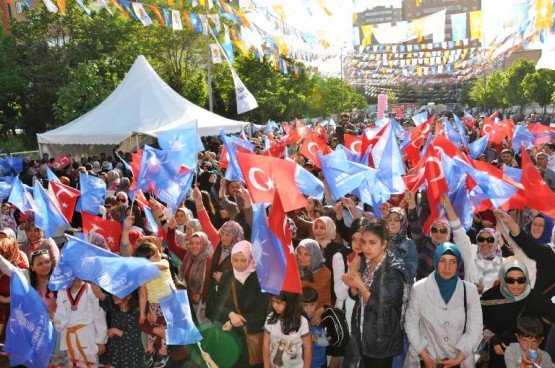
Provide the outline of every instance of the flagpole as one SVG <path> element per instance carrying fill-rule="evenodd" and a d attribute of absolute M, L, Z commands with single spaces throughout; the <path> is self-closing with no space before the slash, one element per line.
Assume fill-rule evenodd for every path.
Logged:
<path fill-rule="evenodd" d="M 201 356 L 204 352 L 201 346 L 200 342 L 197 342 L 197 345 L 201 353 Z M 210 368 L 210 364 L 209 363 L 205 361 L 206 365 Z"/>
<path fill-rule="evenodd" d="M 211 55 L 210 40 L 210 36 L 208 32 L 210 32 L 210 28 L 208 26 L 208 30 L 206 38 L 207 44 L 207 79 L 208 89 L 209 111 L 213 113 L 213 97 L 212 93 L 211 76 L 211 62 L 212 64 Z M 207 26 L 208 24 L 208 17 L 207 19 Z"/>

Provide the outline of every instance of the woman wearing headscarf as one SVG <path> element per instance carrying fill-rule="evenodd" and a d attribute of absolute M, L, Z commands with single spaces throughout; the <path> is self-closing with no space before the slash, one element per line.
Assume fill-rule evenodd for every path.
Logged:
<path fill-rule="evenodd" d="M 496 231 L 492 228 L 482 228 L 478 233 L 476 240 L 476 244 L 472 244 L 470 239 L 460 221 L 446 193 L 440 200 L 448 218 L 450 227 L 453 233 L 453 240 L 460 251 L 463 260 L 465 273 L 465 280 L 474 283 L 478 290 L 479 294 L 492 287 L 494 283 L 498 280 L 498 272 L 503 260 L 502 252 L 498 244 L 498 236 Z"/>
<path fill-rule="evenodd" d="M 325 264 L 325 260 L 319 245 L 314 239 L 305 239 L 300 242 L 295 251 L 301 279 L 302 286 L 310 286 L 317 290 L 319 296 L 318 299 L 317 310 L 324 305 L 331 305 L 331 291 L 330 286 L 332 279 L 330 270 Z"/>
<path fill-rule="evenodd" d="M 49 251 L 50 257 L 54 265 L 57 264 L 60 256 L 60 252 L 58 247 L 52 238 L 44 238 L 44 231 L 36 226 L 31 222 L 29 222 L 26 229 L 27 241 L 26 243 L 21 245 L 20 248 L 27 256 L 27 259 L 30 259 L 32 252 L 42 249 L 46 249 Z"/>
<path fill-rule="evenodd" d="M 549 217 L 540 213 L 535 215 L 533 219 L 529 223 L 525 225 L 525 230 L 528 235 L 533 238 L 536 243 L 542 245 L 546 245 L 550 243 L 551 239 L 551 235 L 554 224 L 553 220 Z"/>
<path fill-rule="evenodd" d="M 213 318 L 216 298 L 216 292 L 223 272 L 232 269 L 231 254 L 232 247 L 238 242 L 244 240 L 244 234 L 243 229 L 236 221 L 226 221 L 217 231 L 211 222 L 207 213 L 203 205 L 201 194 L 199 188 L 193 188 L 193 197 L 196 206 L 198 218 L 213 247 L 214 251 L 210 267 L 210 280 L 207 297 L 206 306 L 206 311 L 208 318 Z"/>
<path fill-rule="evenodd" d="M 252 253 L 251 245 L 248 241 L 242 240 L 235 244 L 231 252 L 232 269 L 224 272 L 220 280 L 217 291 L 214 315 L 214 320 L 220 322 L 222 326 L 222 330 L 231 332 L 233 338 L 239 349 L 238 356 L 235 361 L 232 353 L 233 349 L 229 349 L 226 353 L 226 361 L 219 361 L 214 359 L 220 367 L 224 366 L 243 367 L 249 367 L 248 351 L 243 326 L 245 326 L 248 334 L 257 333 L 263 331 L 269 299 L 269 295 L 261 290 Z"/>
<path fill-rule="evenodd" d="M 474 351 L 482 335 L 483 324 L 479 296 L 476 288 L 472 283 L 461 280 L 457 275 L 462 264 L 461 255 L 456 245 L 446 242 L 438 246 L 434 254 L 434 265 L 435 269 L 427 278 L 417 281 L 413 286 L 406 315 L 405 328 L 410 344 L 409 352 L 404 367 L 420 367 L 421 363 L 427 368 L 434 368 L 438 366 L 449 367 L 459 366 L 463 368 L 471 368 L 475 366 Z"/>
<path fill-rule="evenodd" d="M 408 219 L 405 210 L 399 207 L 390 207 L 386 217 L 389 233 L 389 238 L 388 247 L 395 257 L 404 267 L 407 273 L 408 280 L 407 280 L 410 286 L 414 284 L 418 262 L 418 253 L 414 241 L 407 236 L 408 226 Z"/>
<path fill-rule="evenodd" d="M 177 221 L 173 217 L 168 223 L 167 243 L 168 247 L 181 261 L 178 268 L 178 278 L 186 283 L 189 299 L 192 304 L 196 306 L 206 301 L 207 294 L 210 277 L 210 267 L 212 259 L 211 256 L 213 250 L 210 242 L 206 234 L 202 232 L 196 232 L 191 235 L 191 240 L 190 247 L 183 247 L 176 242 L 176 233 Z"/>
<path fill-rule="evenodd" d="M 538 290 L 531 287 L 528 271 L 524 263 L 514 257 L 509 257 L 504 262 L 498 273 L 500 283 L 484 292 L 481 298 L 484 328 L 484 340 L 488 342 L 489 358 L 489 368 L 505 367 L 503 352 L 509 344 L 516 341 L 516 323 L 520 317 L 526 316 L 546 319 L 551 322 L 555 322 L 555 305 Z"/>

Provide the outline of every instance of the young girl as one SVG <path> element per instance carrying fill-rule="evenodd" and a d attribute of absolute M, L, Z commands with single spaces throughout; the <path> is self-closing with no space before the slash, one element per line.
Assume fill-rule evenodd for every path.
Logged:
<path fill-rule="evenodd" d="M 79 366 L 84 366 L 98 363 L 98 355 L 104 354 L 107 337 L 107 330 L 104 310 L 100 308 L 98 299 L 93 292 L 89 284 L 79 279 L 75 279 L 74 283 L 69 289 L 59 291 L 57 295 L 57 307 L 54 316 L 54 326 L 57 331 L 61 333 L 60 348 L 61 351 L 68 351 L 68 358 Z"/>
<path fill-rule="evenodd" d="M 108 362 L 113 368 L 140 367 L 142 364 L 142 359 L 143 347 L 141 339 L 141 331 L 137 325 L 139 314 L 138 297 L 136 291 L 121 299 L 115 295 L 105 294 L 98 286 L 91 284 L 94 292 L 101 302 L 102 307 L 105 309 L 107 318 L 110 323 L 107 331 L 108 339 L 106 347 Z"/>
<path fill-rule="evenodd" d="M 308 320 L 302 316 L 302 310 L 299 294 L 283 292 L 280 295 L 271 297 L 272 307 L 273 311 L 269 314 L 264 327 L 265 330 L 263 342 L 263 355 L 265 368 L 276 367 L 284 367 L 309 368 L 311 363 L 311 337 Z"/>
<path fill-rule="evenodd" d="M 164 297 L 170 295 L 175 288 L 171 274 L 168 261 L 162 258 L 159 250 L 157 246 L 151 243 L 143 243 L 135 249 L 135 256 L 146 258 L 155 263 L 162 272 L 158 277 L 146 283 L 139 288 L 139 324 L 145 323 L 147 312 L 146 314 L 147 300 L 149 307 L 149 313 L 157 317 L 163 317 L 163 315 L 159 300 Z M 158 337 L 155 335 L 148 335 L 147 344 L 144 360 L 144 367 L 149 367 L 162 368 L 167 364 L 169 357 L 165 339 L 161 339 L 161 346 L 155 359 L 154 343 Z"/>

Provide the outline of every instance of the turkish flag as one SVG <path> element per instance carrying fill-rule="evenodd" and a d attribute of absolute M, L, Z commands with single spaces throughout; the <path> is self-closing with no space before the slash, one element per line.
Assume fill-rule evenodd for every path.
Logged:
<path fill-rule="evenodd" d="M 258 203 L 271 203 L 274 199 L 275 193 L 279 192 L 283 201 L 283 205 L 286 211 L 290 211 L 296 209 L 307 206 L 307 199 L 301 194 L 295 181 L 295 173 L 297 165 L 294 161 L 285 160 L 269 156 L 264 156 L 248 153 L 237 152 L 237 160 L 253 202 Z"/>
<path fill-rule="evenodd" d="M 521 182 L 524 187 L 525 202 L 528 206 L 537 210 L 552 218 L 555 218 L 555 206 L 552 205 L 555 203 L 555 195 L 547 185 L 541 176 L 525 149 L 521 147 L 522 155 L 522 171 Z"/>
<path fill-rule="evenodd" d="M 527 125 L 528 130 L 531 132 L 534 137 L 533 142 L 536 145 L 540 145 L 546 143 L 551 142 L 555 140 L 555 127 L 546 126 L 536 123 L 532 123 Z"/>
<path fill-rule="evenodd" d="M 375 136 L 371 137 L 365 131 L 362 136 L 361 151 L 361 156 L 364 157 L 368 150 L 368 162 L 368 166 L 374 167 L 373 160 L 371 153 L 372 150 L 378 141 L 384 134 L 389 124 L 385 124 L 378 132 Z"/>
<path fill-rule="evenodd" d="M 130 164 L 133 176 L 133 180 L 130 186 L 130 190 L 134 189 L 136 185 L 136 181 L 138 177 L 140 164 L 141 163 L 142 153 L 142 149 L 139 149 L 136 153 L 132 153 L 131 155 L 132 159 Z"/>
<path fill-rule="evenodd" d="M 506 127 L 501 125 L 497 123 L 493 120 L 489 118 L 484 118 L 480 131 L 481 136 L 489 135 L 488 141 L 493 143 L 500 144 L 507 134 Z"/>
<path fill-rule="evenodd" d="M 55 202 L 62 213 L 69 223 L 73 222 L 72 221 L 73 215 L 75 208 L 76 202 L 81 193 L 76 189 L 66 185 L 52 181 L 49 181 L 49 193 L 52 195 L 50 196 L 56 199 Z"/>
<path fill-rule="evenodd" d="M 137 203 L 140 208 L 144 211 L 144 206 L 147 206 L 148 208 L 148 201 L 145 196 L 142 190 L 140 189 L 136 191 L 135 190 L 135 195 L 134 199 Z"/>
<path fill-rule="evenodd" d="M 280 194 L 276 192 L 268 218 L 268 225 L 270 229 L 279 241 L 282 246 L 286 261 L 286 269 L 282 286 L 282 291 L 297 293 L 301 293 L 302 291 L 300 275 L 298 269 L 296 256 L 292 242 L 292 239 L 289 227 L 286 220 L 284 207 L 280 198 Z"/>
<path fill-rule="evenodd" d="M 310 131 L 310 128 L 306 126 L 302 125 L 303 126 L 297 126 L 296 129 L 292 130 L 284 139 L 286 145 L 292 144 L 295 143 L 300 143 L 303 139 L 307 137 Z"/>
<path fill-rule="evenodd" d="M 323 126 L 318 122 L 315 126 L 313 130 L 313 133 L 318 136 L 325 141 L 327 141 L 327 134 Z"/>
<path fill-rule="evenodd" d="M 361 154 L 362 141 L 362 138 L 357 136 L 345 133 L 344 136 L 344 140 L 346 148 L 347 148 L 353 152 L 359 154 Z"/>
<path fill-rule="evenodd" d="M 409 141 L 403 150 L 406 156 L 410 160 L 412 167 L 416 166 L 420 159 L 420 152 L 422 144 L 427 140 L 431 130 L 431 124 L 433 117 L 422 124 L 418 126 L 412 128 L 409 132 Z"/>
<path fill-rule="evenodd" d="M 120 250 L 120 241 L 122 233 L 122 225 L 118 222 L 101 218 L 97 216 L 84 211 L 81 212 L 82 218 L 83 232 L 86 234 L 93 230 L 104 237 L 111 251 L 118 254 Z"/>
<path fill-rule="evenodd" d="M 292 129 L 292 125 L 288 123 L 283 123 L 281 124 L 282 126 L 283 131 L 284 129 L 285 134 L 290 134 Z"/>
<path fill-rule="evenodd" d="M 54 160 L 52 164 L 56 164 L 56 163 L 60 164 L 60 169 L 64 169 L 66 167 L 71 164 L 71 158 L 68 156 L 63 154 L 59 154 Z"/>
<path fill-rule="evenodd" d="M 319 151 L 324 155 L 331 151 L 327 144 L 325 140 L 314 134 L 310 133 L 304 142 L 299 151 L 303 155 L 310 160 L 319 168 L 321 167 L 317 153 Z"/>

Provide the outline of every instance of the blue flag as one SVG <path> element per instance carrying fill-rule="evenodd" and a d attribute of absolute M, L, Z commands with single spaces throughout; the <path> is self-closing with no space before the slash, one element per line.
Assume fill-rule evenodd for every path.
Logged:
<path fill-rule="evenodd" d="M 10 176 L 3 176 L 5 177 L 0 177 L 0 199 L 3 200 L 7 199 L 10 195 L 15 178 L 16 177 Z"/>
<path fill-rule="evenodd" d="M 55 347 L 56 335 L 45 304 L 36 290 L 31 287 L 20 271 L 13 270 L 10 279 L 10 314 L 7 326 L 4 350 L 10 354 L 10 366 L 24 365 L 28 367 L 41 368 L 48 367 Z"/>
<path fill-rule="evenodd" d="M 253 228 L 251 236 L 253 257 L 255 261 L 256 265 L 257 274 L 262 290 L 277 295 L 281 292 L 284 281 L 287 268 L 287 261 L 280 241 L 270 229 L 267 221 L 265 208 L 263 204 L 253 204 L 254 215 L 253 216 Z"/>
<path fill-rule="evenodd" d="M 406 185 L 402 177 L 406 174 L 401 154 L 394 134 L 390 126 L 390 128 L 386 130 L 378 142 L 374 147 L 372 151 L 372 155 L 377 172 L 376 178 L 382 182 L 389 191 L 389 193 L 403 193 L 406 189 Z"/>
<path fill-rule="evenodd" d="M 155 219 L 151 209 L 147 206 L 144 206 L 143 208 L 146 220 L 147 220 L 147 225 L 154 234 L 156 235 L 159 233 L 159 229 L 158 224 Z"/>
<path fill-rule="evenodd" d="M 35 213 L 35 220 L 36 226 L 44 231 L 45 238 L 49 238 L 60 231 L 70 226 L 66 219 L 60 210 L 48 195 L 46 191 L 37 180 L 34 185 L 34 198 L 37 211 Z"/>
<path fill-rule="evenodd" d="M 106 190 L 106 183 L 101 179 L 95 176 L 82 173 L 79 173 L 79 180 L 81 193 L 76 210 L 77 212 L 83 210 L 95 215 L 99 213 L 99 206 L 104 205 Z"/>
<path fill-rule="evenodd" d="M 188 170 L 170 179 L 163 188 L 160 189 L 158 193 L 158 198 L 165 203 L 171 208 L 173 213 L 174 213 L 180 205 L 187 194 L 190 190 L 192 183 L 194 175 L 194 171 Z"/>
<path fill-rule="evenodd" d="M 162 7 L 162 11 L 165 24 L 167 28 L 172 28 L 172 15 L 170 14 L 170 10 L 166 7 Z"/>
<path fill-rule="evenodd" d="M 35 202 L 27 186 L 22 183 L 18 176 L 13 181 L 12 189 L 9 196 L 8 201 L 18 208 L 22 212 L 24 213 L 28 211 L 35 212 L 36 210 Z"/>
<path fill-rule="evenodd" d="M 305 169 L 297 164 L 295 171 L 295 182 L 300 192 L 305 195 L 316 198 L 322 199 L 324 195 L 324 186 L 321 180 Z"/>
<path fill-rule="evenodd" d="M 122 257 L 88 243 L 75 237 L 67 235 L 68 243 L 61 249 L 61 257 L 66 266 L 68 266 L 76 277 L 82 280 L 91 281 L 111 294 L 120 298 L 124 298 L 143 284 L 161 275 L 158 267 L 146 258 L 128 257 Z"/>
<path fill-rule="evenodd" d="M 418 126 L 427 121 L 428 119 L 428 113 L 427 111 L 423 111 L 418 114 L 413 116 L 412 119 L 416 126 Z"/>
<path fill-rule="evenodd" d="M 534 137 L 532 133 L 528 129 L 528 128 L 521 125 L 517 125 L 514 130 L 512 141 L 512 146 L 513 150 L 517 155 L 520 151 L 521 145 L 524 145 L 525 149 L 533 145 Z"/>
<path fill-rule="evenodd" d="M 462 122 L 459 117 L 455 114 L 453 114 L 453 116 L 455 123 L 456 129 L 458 132 L 462 141 L 463 146 L 467 147 L 469 143 L 468 142 L 468 137 L 467 137 L 465 128 Z"/>
<path fill-rule="evenodd" d="M 452 159 L 444 153 L 442 151 L 442 158 L 441 162 L 445 178 L 446 178 L 449 189 L 448 196 L 452 203 L 453 207 L 463 226 L 468 230 L 472 225 L 474 208 L 467 189 L 466 188 L 466 181 L 467 175 L 465 171 L 458 166 L 454 165 Z"/>
<path fill-rule="evenodd" d="M 462 144 L 462 139 L 458 131 L 454 129 L 450 122 L 446 120 L 443 123 L 443 125 L 446 137 L 458 148 L 460 148 Z"/>
<path fill-rule="evenodd" d="M 477 184 L 476 187 L 471 190 L 470 194 L 472 201 L 476 204 L 480 204 L 484 199 L 489 199 L 496 208 L 500 207 L 516 193 L 518 189 L 514 186 L 504 181 L 472 167 L 456 156 L 453 160 L 454 164 L 458 166 L 474 179 Z"/>
<path fill-rule="evenodd" d="M 348 161 L 350 161 L 360 163 L 361 159 L 359 154 L 353 152 L 346 147 L 341 144 L 338 144 L 336 147 L 335 151 L 342 151 L 344 152 L 346 156 Z"/>
<path fill-rule="evenodd" d="M 50 181 L 52 181 L 57 183 L 61 183 L 60 179 L 52 172 L 48 166 L 45 166 L 47 175 L 47 179 Z"/>
<path fill-rule="evenodd" d="M 484 153 L 487 147 L 488 139 L 489 135 L 486 134 L 485 136 L 481 137 L 473 142 L 471 143 L 467 146 L 470 154 L 471 159 L 477 159 L 480 155 Z"/>
<path fill-rule="evenodd" d="M 337 201 L 346 194 L 350 193 L 361 185 L 364 181 L 368 179 L 372 173 L 371 168 L 360 164 L 348 161 L 344 151 L 335 151 L 327 155 L 323 155 L 318 151 L 318 156 L 325 179 L 333 199 Z"/>
<path fill-rule="evenodd" d="M 225 130 L 222 129 L 220 133 L 220 137 L 226 148 L 229 157 L 228 162 L 228 166 L 225 175 L 225 179 L 229 181 L 233 181 L 240 180 L 244 181 L 235 153 L 239 149 L 243 152 L 253 152 L 255 147 L 252 143 L 249 142 L 234 136 L 229 137 L 225 134 Z"/>
<path fill-rule="evenodd" d="M 153 185 L 157 188 L 164 187 L 173 177 L 177 175 L 181 168 L 181 164 L 178 161 L 178 154 L 164 150 L 159 150 L 149 146 L 145 145 L 142 153 L 137 180 L 136 189 L 141 189 L 146 192 L 150 190 L 148 189 Z"/>
<path fill-rule="evenodd" d="M 19 157 L 12 157 L 8 155 L 4 154 L 1 160 L 0 161 L 0 165 L 4 171 L 6 171 L 5 175 L 9 173 L 9 171 L 13 170 L 17 173 L 21 173 L 23 170 L 23 159 Z"/>
<path fill-rule="evenodd" d="M 196 343 L 203 339 L 193 321 L 187 293 L 187 290 L 179 290 L 174 292 L 170 295 L 162 298 L 159 300 L 167 325 L 166 336 L 167 344 L 172 345 L 188 345 Z"/>
<path fill-rule="evenodd" d="M 503 173 L 510 177 L 513 180 L 517 183 L 521 183 L 522 171 L 522 169 L 511 167 L 512 166 L 503 165 Z"/>
<path fill-rule="evenodd" d="M 381 181 L 376 178 L 376 170 L 372 168 L 372 174 L 369 179 L 362 183 L 353 193 L 359 198 L 361 202 L 366 203 L 370 205 L 374 208 L 374 216 L 377 218 L 382 218 L 381 212 L 378 207 L 389 200 L 391 196 L 389 190 Z"/>
<path fill-rule="evenodd" d="M 396 138 L 400 140 L 404 140 L 407 134 L 406 133 L 406 129 L 403 128 L 398 122 L 395 118 L 391 118 L 390 120 L 392 128 L 395 133 Z"/>
<path fill-rule="evenodd" d="M 194 170 L 197 164 L 197 158 L 198 152 L 203 151 L 204 148 L 198 132 L 198 124 L 197 119 L 177 129 L 173 129 L 162 133 L 158 135 L 158 142 L 160 147 L 164 150 L 172 153 L 179 164 L 185 166 L 189 169 Z"/>

